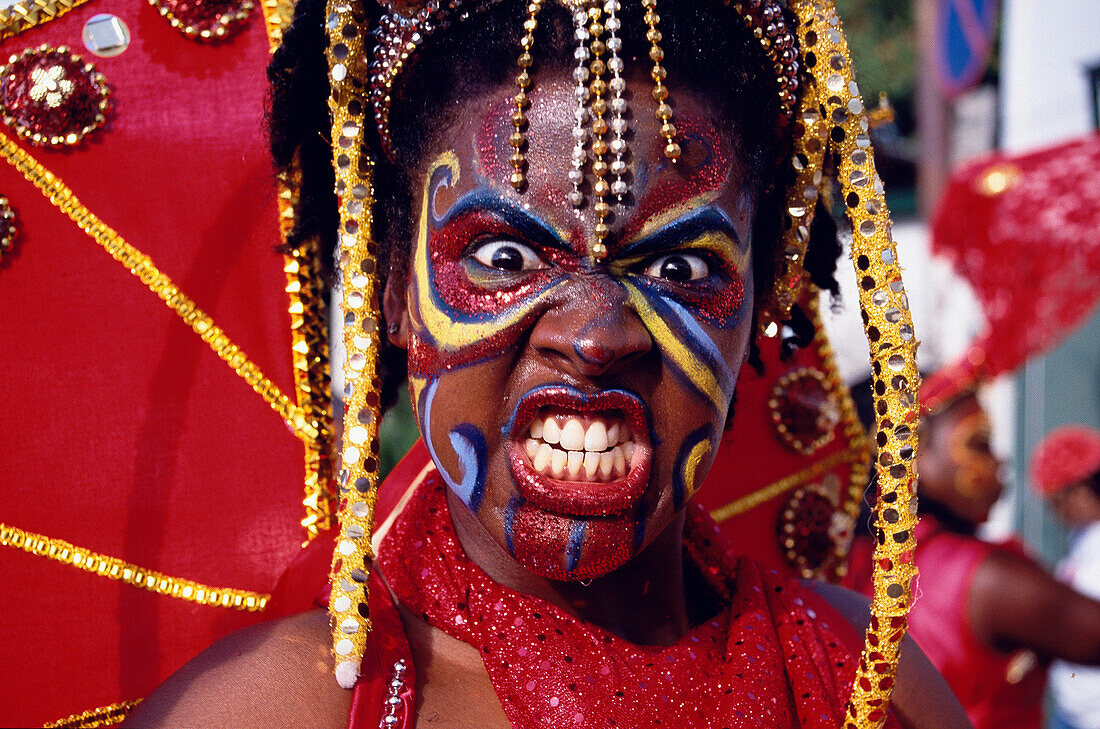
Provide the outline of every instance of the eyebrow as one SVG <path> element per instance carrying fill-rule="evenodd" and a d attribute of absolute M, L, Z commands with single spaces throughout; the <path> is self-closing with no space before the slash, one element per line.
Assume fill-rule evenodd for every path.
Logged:
<path fill-rule="evenodd" d="M 443 227 L 459 216 L 473 212 L 488 212 L 514 228 L 523 236 L 538 245 L 568 252 L 572 249 L 552 227 L 513 201 L 507 199 L 488 189 L 476 189 L 462 196 L 438 222 L 435 227 Z"/>
<path fill-rule="evenodd" d="M 698 208 L 662 227 L 650 234 L 633 242 L 616 252 L 616 257 L 635 257 L 666 249 L 677 243 L 696 239 L 708 233 L 718 232 L 727 235 L 734 243 L 738 251 L 743 249 L 742 241 L 729 217 L 715 206 L 706 206 Z"/>

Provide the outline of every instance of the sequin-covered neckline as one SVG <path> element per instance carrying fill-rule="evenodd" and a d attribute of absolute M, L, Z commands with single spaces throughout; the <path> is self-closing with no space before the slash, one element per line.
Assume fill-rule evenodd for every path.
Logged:
<path fill-rule="evenodd" d="M 382 544 L 378 563 L 401 604 L 435 627 L 477 648 L 511 726 L 524 729 L 557 729 L 574 726 L 647 727 L 819 727 L 832 729 L 839 724 L 854 670 L 853 650 L 859 639 L 845 622 L 836 633 L 829 625 L 844 622 L 811 592 L 747 559 L 735 558 L 702 510 L 691 509 L 685 545 L 702 572 L 728 600 L 728 606 L 714 618 L 694 627 L 681 641 L 669 646 L 637 646 L 539 599 L 513 591 L 493 581 L 463 553 L 453 531 L 441 479 L 434 473 L 418 490 Z"/>

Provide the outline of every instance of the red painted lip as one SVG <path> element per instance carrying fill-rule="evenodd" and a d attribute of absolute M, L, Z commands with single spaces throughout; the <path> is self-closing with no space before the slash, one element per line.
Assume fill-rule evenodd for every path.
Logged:
<path fill-rule="evenodd" d="M 588 397 L 574 388 L 562 386 L 537 389 L 522 398 L 512 419 L 508 452 L 511 474 L 521 495 L 534 506 L 565 516 L 609 516 L 626 512 L 641 498 L 648 485 L 652 451 L 648 436 L 650 430 L 648 412 L 643 402 L 632 394 L 619 390 L 603 391 Z M 535 472 L 523 448 L 523 440 L 534 417 L 543 408 L 548 406 L 589 414 L 611 411 L 620 412 L 631 429 L 635 445 L 628 472 L 624 478 L 610 482 L 561 481 Z"/>

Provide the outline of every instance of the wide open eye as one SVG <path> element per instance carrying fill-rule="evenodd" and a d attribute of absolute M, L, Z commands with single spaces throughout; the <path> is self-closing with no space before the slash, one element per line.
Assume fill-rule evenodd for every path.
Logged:
<path fill-rule="evenodd" d="M 510 273 L 516 273 L 546 268 L 546 265 L 530 247 L 524 244 L 508 240 L 493 240 L 477 245 L 470 254 L 476 261 L 489 268 Z"/>
<path fill-rule="evenodd" d="M 644 271 L 645 275 L 654 278 L 663 279 L 675 283 L 684 283 L 705 278 L 711 274 L 711 266 L 707 259 L 699 255 L 687 253 L 673 253 L 658 257 L 649 262 Z"/>

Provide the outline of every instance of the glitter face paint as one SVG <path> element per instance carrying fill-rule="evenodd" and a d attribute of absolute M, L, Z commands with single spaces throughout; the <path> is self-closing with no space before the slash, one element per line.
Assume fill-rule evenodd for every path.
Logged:
<path fill-rule="evenodd" d="M 553 155 L 557 135 L 568 141 L 568 130 L 553 127 L 555 116 L 538 113 L 540 105 L 573 109 L 570 84 L 541 84 L 531 115 L 528 192 L 517 195 L 507 180 L 508 115 L 487 113 L 502 97 L 489 92 L 486 103 L 472 103 L 443 139 L 446 150 L 425 167 L 417 231 L 405 291 L 411 388 L 419 425 L 427 447 L 452 492 L 472 511 L 487 534 L 530 571 L 554 579 L 584 580 L 611 572 L 634 556 L 672 522 L 709 468 L 748 343 L 752 302 L 750 216 L 740 163 L 704 112 L 705 104 L 683 94 L 684 155 L 676 168 L 666 164 L 655 128 L 639 113 L 633 204 L 618 208 L 605 265 L 593 265 L 586 254 L 594 220 L 591 210 L 576 211 L 566 201 L 566 156 Z M 547 417 L 558 423 L 621 423 L 631 434 L 625 474 L 592 482 L 583 476 L 551 477 L 536 467 L 524 444 Z M 499 244 L 523 267 L 499 267 L 482 254 Z M 615 449 L 574 451 L 595 463 Z M 566 446 L 546 441 L 547 449 L 567 454 Z M 690 281 L 672 274 L 691 270 Z"/>

